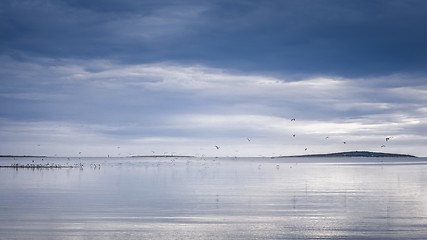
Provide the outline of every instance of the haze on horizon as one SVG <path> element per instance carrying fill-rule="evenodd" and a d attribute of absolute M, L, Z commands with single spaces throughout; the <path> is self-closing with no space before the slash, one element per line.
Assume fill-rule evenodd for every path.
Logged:
<path fill-rule="evenodd" d="M 22 1 L 4 0 L 0 5 L 0 155 L 99 156 L 120 156 L 162 154 L 206 156 L 271 156 L 363 150 L 427 156 L 427 28 L 427 0 L 388 0 L 354 1 L 320 0 L 227 1 L 215 0 L 154 1 L 108 0 L 102 2 L 75 0 L 40 0 Z"/>

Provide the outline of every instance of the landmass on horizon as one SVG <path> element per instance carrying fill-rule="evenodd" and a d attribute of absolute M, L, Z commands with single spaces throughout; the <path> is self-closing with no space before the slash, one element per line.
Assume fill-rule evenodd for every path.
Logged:
<path fill-rule="evenodd" d="M 338 152 L 322 154 L 316 154 L 294 155 L 290 155 L 274 156 L 271 158 L 276 158 L 297 157 L 402 157 L 417 158 L 417 156 L 407 154 L 389 153 L 380 152 L 362 151 L 349 151 L 347 152 Z M 197 156 L 185 155 L 135 155 L 133 156 L 125 156 L 128 157 L 136 158 L 163 157 L 187 157 L 191 158 Z M 33 156 L 27 155 L 29 156 L 23 155 L 0 155 L 0 157 L 21 157 L 46 158 L 50 158 L 53 156 Z M 110 157 L 105 157 L 108 158 Z"/>
<path fill-rule="evenodd" d="M 350 151 L 346 152 L 341 152 L 322 154 L 314 154 L 300 155 L 280 156 L 279 156 L 275 158 L 288 157 L 405 157 L 416 158 L 416 156 L 407 154 L 386 153 L 381 152 L 361 151 Z"/>

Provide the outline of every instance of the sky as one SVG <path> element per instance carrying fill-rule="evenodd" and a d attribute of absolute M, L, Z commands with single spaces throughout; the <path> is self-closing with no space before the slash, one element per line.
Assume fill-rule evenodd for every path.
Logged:
<path fill-rule="evenodd" d="M 95 156 L 175 155 L 248 157 L 290 155 L 362 150 L 410 154 L 427 157 L 427 27 L 427 0 L 363 0 L 359 1 L 337 0 L 273 0 L 267 1 L 173 0 L 109 0 L 97 1 L 75 0 L 5 0 L 0 2 L 0 155 Z"/>

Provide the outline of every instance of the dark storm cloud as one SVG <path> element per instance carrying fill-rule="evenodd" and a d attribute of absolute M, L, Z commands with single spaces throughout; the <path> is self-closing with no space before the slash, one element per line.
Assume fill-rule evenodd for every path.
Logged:
<path fill-rule="evenodd" d="M 427 20 L 424 10 L 426 3 L 418 1 L 281 1 L 267 6 L 252 5 L 250 9 L 243 13 L 237 13 L 224 17 L 224 23 L 220 26 L 229 26 L 229 37 L 225 39 L 226 43 L 221 46 L 230 46 L 229 52 L 230 56 L 234 54 L 250 61 L 249 65 L 255 67 L 260 64 L 267 69 L 280 69 L 299 72 L 320 73 L 357 76 L 376 74 L 387 74 L 395 72 L 421 70 L 425 64 L 422 56 L 426 53 L 426 31 L 418 24 Z M 233 45 L 230 40 L 241 43 L 237 46 Z M 219 36 L 219 41 L 225 40 Z"/>
<path fill-rule="evenodd" d="M 422 0 L 396 1 L 312 1 L 308 0 L 296 1 L 180 1 L 83 1 L 1 1 L 0 32 L 1 53 L 17 57 L 30 54 L 36 56 L 92 59 L 97 58 L 109 58 L 126 63 L 142 63 L 168 61 L 191 64 L 195 63 L 243 71 L 253 70 L 297 74 L 328 74 L 354 77 L 391 74 L 401 72 L 422 72 L 426 69 L 427 31 L 423 23 L 427 23 L 427 2 Z"/>

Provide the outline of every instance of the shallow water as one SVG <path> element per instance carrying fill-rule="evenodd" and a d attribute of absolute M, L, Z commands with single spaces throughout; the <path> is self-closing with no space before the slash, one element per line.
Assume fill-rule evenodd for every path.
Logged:
<path fill-rule="evenodd" d="M 0 168 L 0 239 L 310 239 L 424 239 L 427 234 L 427 158 L 324 158 L 320 159 L 298 158 L 273 159 L 265 158 L 159 158 L 0 158 L 0 165 L 23 164 L 59 164 L 63 166 L 79 166 L 75 168 L 36 169 L 20 168 Z"/>

